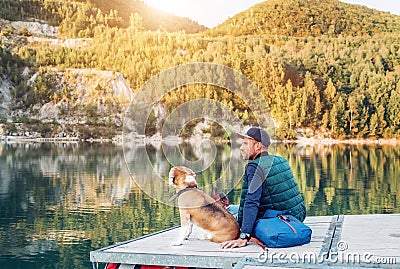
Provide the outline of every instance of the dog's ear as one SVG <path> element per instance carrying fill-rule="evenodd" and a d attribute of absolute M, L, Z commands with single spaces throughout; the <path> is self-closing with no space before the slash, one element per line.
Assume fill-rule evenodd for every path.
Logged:
<path fill-rule="evenodd" d="M 168 176 L 168 182 L 170 186 L 175 186 L 175 168 L 171 168 L 169 173 Z"/>

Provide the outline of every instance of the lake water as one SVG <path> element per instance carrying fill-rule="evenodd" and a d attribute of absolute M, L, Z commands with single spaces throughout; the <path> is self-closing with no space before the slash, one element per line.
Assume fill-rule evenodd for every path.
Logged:
<path fill-rule="evenodd" d="M 167 174 L 172 164 L 177 165 L 182 159 L 178 155 L 183 154 L 186 162 L 199 171 L 197 179 L 203 190 L 209 192 L 214 185 L 227 193 L 232 203 L 239 202 L 240 179 L 245 163 L 240 157 L 239 152 L 226 145 L 215 147 L 204 146 L 200 154 L 197 148 L 188 145 L 177 147 L 126 147 L 110 144 L 82 144 L 19 143 L 13 144 L 0 144 L 0 268 L 92 268 L 89 258 L 90 251 L 180 224 L 178 210 L 167 199 L 174 193 L 167 185 Z M 346 214 L 400 213 L 400 147 L 385 145 L 322 145 L 310 146 L 290 144 L 277 144 L 273 151 L 289 160 L 307 205 L 308 215 L 316 216 L 323 215 Z"/>

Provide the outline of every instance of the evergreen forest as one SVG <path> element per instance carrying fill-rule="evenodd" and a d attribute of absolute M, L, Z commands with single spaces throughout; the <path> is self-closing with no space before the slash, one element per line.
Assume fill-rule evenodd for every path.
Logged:
<path fill-rule="evenodd" d="M 45 42 L 28 43 L 23 40 L 30 34 L 26 32 L 13 33 L 10 29 L 1 29 L 1 37 L 18 36 L 19 43 L 7 43 L 2 38 L 0 53 L 1 75 L 9 77 L 16 89 L 13 93 L 15 108 L 28 110 L 33 104 L 41 101 L 58 102 L 50 86 L 35 99 L 21 72 L 27 66 L 46 75 L 46 70 L 73 68 L 107 70 L 122 73 L 133 90 L 137 91 L 152 77 L 162 71 L 175 66 L 195 62 L 206 62 L 224 65 L 241 72 L 257 85 L 270 108 L 277 125 L 276 134 L 279 139 L 294 139 L 300 134 L 306 136 L 318 136 L 341 139 L 352 138 L 400 138 L 400 16 L 338 1 L 271 0 L 259 4 L 233 17 L 213 29 L 207 29 L 185 19 L 177 19 L 167 27 L 161 23 L 157 25 L 151 20 L 145 4 L 140 1 L 95 1 L 22 0 L 18 1 L 0 0 L 0 17 L 9 20 L 27 20 L 32 17 L 59 27 L 60 38 L 87 38 L 91 40 L 86 46 L 77 48 L 53 46 Z M 246 124 L 252 124 L 251 112 L 238 97 L 227 91 L 208 85 L 195 85 L 187 89 L 179 89 L 161 100 L 165 107 L 171 109 L 183 102 L 197 98 L 212 98 L 228 106 Z M 132 7 L 132 13 L 127 16 L 126 6 Z"/>

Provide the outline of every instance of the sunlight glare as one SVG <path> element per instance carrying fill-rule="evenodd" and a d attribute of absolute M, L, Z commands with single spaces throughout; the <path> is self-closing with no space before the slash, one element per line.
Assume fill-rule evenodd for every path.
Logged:
<path fill-rule="evenodd" d="M 184 0 L 145 0 L 145 3 L 150 6 L 160 10 L 163 11 L 182 17 L 191 17 L 194 11 L 193 9 L 193 5 L 190 5 L 190 1 Z"/>
<path fill-rule="evenodd" d="M 190 0 L 143 0 L 147 5 L 166 12 L 176 15 L 176 16 L 189 18 L 198 23 L 209 27 L 213 27 L 223 22 L 229 17 L 233 16 L 255 4 L 265 0 Z"/>

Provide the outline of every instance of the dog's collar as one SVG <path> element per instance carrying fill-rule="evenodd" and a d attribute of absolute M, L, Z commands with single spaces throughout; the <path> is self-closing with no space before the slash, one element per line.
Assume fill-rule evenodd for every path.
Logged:
<path fill-rule="evenodd" d="M 197 189 L 197 186 L 191 186 L 193 187 L 188 187 L 184 189 L 181 190 L 172 196 L 169 200 L 169 202 L 170 202 L 179 197 L 182 193 L 195 189 Z"/>

